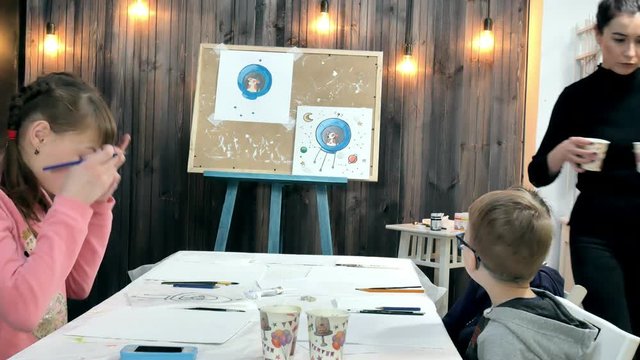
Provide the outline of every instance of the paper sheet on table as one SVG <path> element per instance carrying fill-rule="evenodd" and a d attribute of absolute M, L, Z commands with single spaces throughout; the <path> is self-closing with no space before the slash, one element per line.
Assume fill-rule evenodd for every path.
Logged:
<path fill-rule="evenodd" d="M 387 345 L 400 346 L 428 347 L 445 348 L 450 341 L 441 323 L 426 322 L 424 316 L 402 315 L 351 314 L 349 318 L 349 323 L 347 332 L 346 343 L 351 344 L 374 345 L 383 346 Z M 308 341 L 308 334 L 303 331 L 298 334 L 298 341 Z M 306 317 L 302 316 L 299 327 L 301 329 L 307 329 L 307 324 Z"/>
<path fill-rule="evenodd" d="M 251 286 L 255 285 L 257 279 L 261 278 L 266 270 L 266 265 L 256 264 L 228 264 L 224 266 L 213 266 L 209 263 L 187 262 L 174 262 L 170 264 L 161 264 L 156 267 L 142 276 L 143 279 L 157 279 L 167 281 L 226 281 L 237 282 L 243 286 Z"/>
<path fill-rule="evenodd" d="M 252 319 L 259 317 L 256 311 L 238 312 L 223 312 L 160 308 L 153 307 L 149 308 L 125 308 L 112 311 L 91 319 L 87 323 L 69 331 L 64 335 L 137 340 L 147 340 L 207 344 L 222 344 L 232 338 L 237 332 L 250 323 Z"/>
<path fill-rule="evenodd" d="M 248 264 L 253 261 L 254 255 L 252 254 L 243 254 L 219 252 L 199 252 L 183 251 L 185 252 L 180 252 L 175 255 L 175 260 L 183 262 L 196 262 L 214 264 L 221 264 L 225 263 L 238 264 Z"/>
<path fill-rule="evenodd" d="M 309 272 L 306 279 L 310 282 L 319 281 L 329 281 L 343 283 L 353 284 L 355 288 L 378 287 L 386 287 L 409 286 L 421 285 L 417 276 L 413 271 L 409 272 L 405 270 L 380 268 L 360 268 L 338 267 L 313 267 Z"/>
<path fill-rule="evenodd" d="M 169 285 L 148 285 L 128 288 L 124 294 L 130 306 L 138 307 L 157 306 L 186 305 L 205 306 L 238 302 L 246 302 L 243 292 L 243 288 L 236 286 L 225 286 L 220 288 L 214 289 L 175 288 Z"/>

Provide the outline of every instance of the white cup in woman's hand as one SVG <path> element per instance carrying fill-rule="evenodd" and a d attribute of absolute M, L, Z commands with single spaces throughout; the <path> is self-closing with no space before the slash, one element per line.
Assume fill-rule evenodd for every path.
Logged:
<path fill-rule="evenodd" d="M 596 153 L 596 158 L 592 161 L 581 165 L 582 169 L 590 171 L 601 171 L 602 167 L 602 163 L 606 155 L 608 148 L 610 142 L 606 140 L 595 138 L 584 138 L 592 143 L 583 147 L 585 148 L 583 149 Z"/>

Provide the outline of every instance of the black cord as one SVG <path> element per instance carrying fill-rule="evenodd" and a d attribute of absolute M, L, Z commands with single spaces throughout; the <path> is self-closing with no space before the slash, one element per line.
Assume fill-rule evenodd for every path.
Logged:
<path fill-rule="evenodd" d="M 405 45 L 411 45 L 412 40 L 411 38 L 412 24 L 413 2 L 413 0 L 407 0 L 406 17 L 405 39 Z"/>

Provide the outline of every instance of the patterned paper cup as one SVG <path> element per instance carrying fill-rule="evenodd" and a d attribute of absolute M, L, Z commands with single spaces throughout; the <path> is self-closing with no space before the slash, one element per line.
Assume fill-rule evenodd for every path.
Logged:
<path fill-rule="evenodd" d="M 348 324 L 349 313 L 343 310 L 335 309 L 315 309 L 307 312 L 309 338 L 310 360 L 338 360 L 342 359 L 343 347 L 345 343 Z"/>
<path fill-rule="evenodd" d="M 274 305 L 260 308 L 260 323 L 262 334 L 261 336 L 264 359 L 269 360 L 288 360 L 294 352 L 301 309 L 300 307 L 291 305 Z"/>
<path fill-rule="evenodd" d="M 610 142 L 602 139 L 594 138 L 585 138 L 593 143 L 589 145 L 585 146 L 585 150 L 593 151 L 597 153 L 597 158 L 593 162 L 581 165 L 582 168 L 589 171 L 601 171 L 602 167 L 602 163 L 606 155 L 609 144 Z"/>

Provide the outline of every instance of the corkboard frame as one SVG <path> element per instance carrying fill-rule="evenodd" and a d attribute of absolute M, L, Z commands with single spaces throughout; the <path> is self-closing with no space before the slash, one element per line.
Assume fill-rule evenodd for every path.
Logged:
<path fill-rule="evenodd" d="M 326 49 L 306 49 L 215 44 L 201 44 L 200 48 L 189 149 L 188 172 L 201 173 L 208 171 L 220 171 L 239 173 L 291 175 L 294 147 L 295 127 L 278 124 L 234 121 L 230 119 L 214 124 L 207 119 L 214 113 L 220 54 L 222 50 L 293 53 L 296 59 L 294 63 L 291 100 L 289 112 L 291 119 L 296 119 L 298 105 L 372 108 L 373 112 L 369 179 L 364 181 L 377 181 L 378 173 L 383 54 L 379 52 Z M 261 158 L 255 159 L 255 151 L 259 151 Z M 253 152 L 253 157 L 246 155 Z"/>

